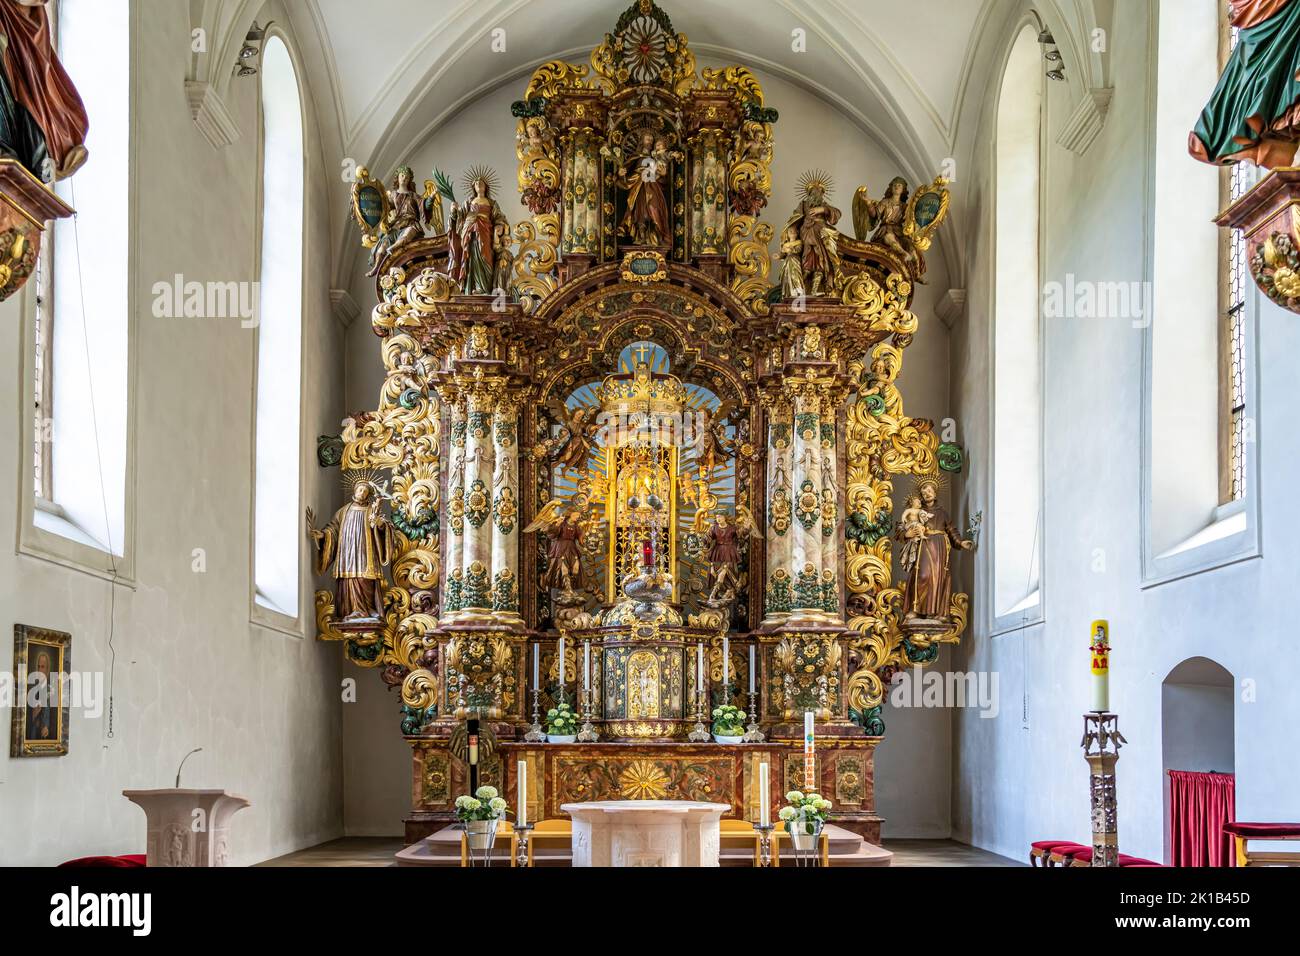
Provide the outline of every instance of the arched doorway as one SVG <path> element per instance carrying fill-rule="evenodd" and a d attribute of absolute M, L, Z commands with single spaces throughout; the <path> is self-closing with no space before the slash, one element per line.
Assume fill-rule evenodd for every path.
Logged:
<path fill-rule="evenodd" d="M 1219 817 L 1231 807 L 1235 765 L 1234 678 L 1228 670 L 1211 659 L 1198 656 L 1183 660 L 1168 673 L 1161 686 L 1162 758 L 1165 818 L 1165 862 L 1186 863 L 1194 859 L 1202 866 L 1219 857 L 1209 847 L 1218 843 Z"/>

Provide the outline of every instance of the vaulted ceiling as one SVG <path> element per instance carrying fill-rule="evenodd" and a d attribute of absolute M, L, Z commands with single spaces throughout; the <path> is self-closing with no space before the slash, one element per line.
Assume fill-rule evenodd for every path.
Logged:
<path fill-rule="evenodd" d="M 1109 25 L 1111 0 L 664 0 L 659 4 L 688 37 L 700 62 L 738 62 L 788 79 L 828 101 L 879 143 L 903 172 L 916 181 L 931 179 L 947 157 L 961 159 L 970 145 L 981 102 L 1017 24 L 1034 9 L 1060 42 L 1074 99 L 1108 83 L 1102 62 L 1089 53 L 1085 40 L 1095 25 Z M 506 82 L 522 87 L 537 64 L 559 57 L 586 64 L 591 49 L 610 31 L 629 0 L 304 0 L 191 0 L 191 17 L 225 37 L 216 63 L 232 62 L 245 29 L 255 17 L 282 16 L 292 27 L 330 167 L 346 156 L 377 169 L 389 169 L 466 104 Z M 345 224 L 337 223 L 339 265 L 345 268 Z M 212 83 L 218 95 L 230 81 L 224 70 L 213 70 Z M 960 196 L 954 195 L 953 218 L 961 217 Z M 796 30 L 803 30 L 804 49 L 795 49 Z M 205 64 L 197 63 L 196 78 L 203 79 Z"/>

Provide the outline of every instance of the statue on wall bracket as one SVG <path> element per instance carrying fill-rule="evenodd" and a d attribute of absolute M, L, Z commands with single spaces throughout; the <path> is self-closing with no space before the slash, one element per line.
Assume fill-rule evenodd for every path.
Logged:
<path fill-rule="evenodd" d="M 970 551 L 974 548 L 974 541 L 963 538 L 938 500 L 941 479 L 927 476 L 918 480 L 915 491 L 907 495 L 906 505 L 898 520 L 895 536 L 901 543 L 900 563 L 905 575 L 902 592 L 903 629 L 917 633 L 944 632 L 951 628 L 949 617 L 952 596 L 951 557 L 954 549 Z"/>
<path fill-rule="evenodd" d="M 344 479 L 351 484 L 350 500 L 338 511 L 324 528 L 317 528 L 315 512 L 309 507 L 306 514 L 308 536 L 313 548 L 315 573 L 331 573 L 336 581 L 334 616 L 340 629 L 361 624 L 376 624 L 381 620 L 383 607 L 384 567 L 391 562 L 394 542 L 393 526 L 380 510 L 383 493 L 372 476 L 353 474 Z"/>

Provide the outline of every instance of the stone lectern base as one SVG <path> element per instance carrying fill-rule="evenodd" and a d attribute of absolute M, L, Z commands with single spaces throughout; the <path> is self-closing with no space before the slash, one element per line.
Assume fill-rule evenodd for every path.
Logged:
<path fill-rule="evenodd" d="M 143 809 L 146 815 L 147 831 L 147 867 L 218 867 L 227 865 L 229 857 L 229 823 L 233 814 L 251 804 L 246 798 L 215 789 L 168 789 L 150 790 L 124 790 L 123 795 Z"/>

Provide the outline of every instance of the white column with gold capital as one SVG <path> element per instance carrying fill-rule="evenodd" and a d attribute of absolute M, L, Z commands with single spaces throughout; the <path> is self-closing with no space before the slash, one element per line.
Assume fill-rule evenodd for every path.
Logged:
<path fill-rule="evenodd" d="M 823 610 L 830 615 L 838 615 L 840 610 L 838 584 L 841 531 L 839 521 L 840 514 L 837 450 L 837 413 L 841 396 L 832 391 L 822 397 L 820 418 L 821 468 L 820 492 L 821 498 L 821 581 Z"/>
<path fill-rule="evenodd" d="M 478 383 L 466 389 L 466 424 L 463 502 L 465 530 L 462 561 L 463 579 L 463 598 L 459 618 L 485 617 L 491 614 L 492 512 L 491 488 L 494 468 L 494 448 L 492 436 L 493 412 L 497 394 L 491 389 Z"/>
<path fill-rule="evenodd" d="M 492 437 L 494 452 L 494 466 L 492 476 L 491 553 L 492 607 L 496 619 L 512 623 L 521 623 L 518 567 L 519 511 L 518 402 L 517 396 L 506 396 L 497 403 L 492 424 Z"/>
<path fill-rule="evenodd" d="M 817 389 L 809 383 L 795 389 L 793 432 L 793 511 L 791 557 L 791 572 L 793 579 L 792 614 L 798 617 L 810 611 L 816 617 L 822 613 L 822 472 L 821 397 Z"/>
<path fill-rule="evenodd" d="M 446 557 L 445 562 L 445 591 L 443 603 L 443 615 L 451 615 L 459 611 L 463 605 L 464 505 L 464 492 L 466 425 L 463 397 L 453 393 L 442 396 L 449 413 L 449 451 L 450 467 L 448 472 Z"/>
<path fill-rule="evenodd" d="M 764 599 L 764 621 L 770 623 L 784 619 L 790 611 L 792 596 L 791 558 L 793 509 L 792 500 L 792 406 L 784 394 L 779 392 L 766 402 L 768 414 L 766 458 L 766 523 L 765 536 L 766 576 Z"/>

